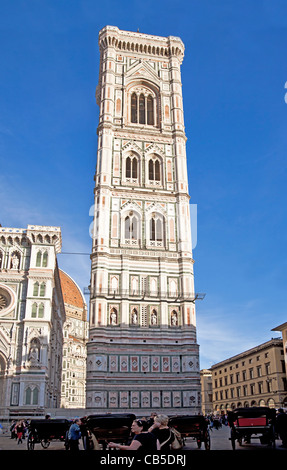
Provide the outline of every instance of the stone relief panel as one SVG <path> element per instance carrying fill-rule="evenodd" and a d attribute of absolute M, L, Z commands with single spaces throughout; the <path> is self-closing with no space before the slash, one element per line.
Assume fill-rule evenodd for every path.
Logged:
<path fill-rule="evenodd" d="M 193 391 L 184 391 L 183 394 L 183 406 L 186 407 L 191 407 L 195 405 L 197 401 L 197 392 Z"/>
<path fill-rule="evenodd" d="M 120 356 L 120 372 L 128 372 L 128 356 Z"/>
<path fill-rule="evenodd" d="M 117 372 L 118 370 L 118 356 L 114 355 L 111 355 L 109 358 L 109 368 L 110 372 Z"/>
<path fill-rule="evenodd" d="M 161 405 L 161 395 L 160 391 L 156 391 L 158 392 L 152 392 L 152 407 L 155 408 L 159 408 Z"/>
<path fill-rule="evenodd" d="M 109 404 L 108 406 L 112 408 L 118 408 L 118 393 L 116 392 L 109 392 Z"/>
<path fill-rule="evenodd" d="M 175 407 L 180 407 L 181 405 L 181 392 L 177 391 L 172 393 L 172 406 Z"/>
<path fill-rule="evenodd" d="M 158 356 L 152 356 L 151 361 L 151 371 L 154 372 L 159 372 L 160 370 L 160 357 Z"/>
<path fill-rule="evenodd" d="M 94 393 L 94 406 L 97 407 L 106 407 L 107 405 L 107 392 L 97 391 L 95 392 Z"/>
<path fill-rule="evenodd" d="M 164 392 L 166 391 L 162 392 L 162 406 L 165 407 L 170 407 L 171 405 L 171 392 Z"/>
<path fill-rule="evenodd" d="M 170 372 L 170 358 L 169 356 L 165 356 L 163 357 L 162 358 L 162 371 L 165 372 Z"/>
<path fill-rule="evenodd" d="M 131 394 L 131 407 L 134 408 L 138 408 L 140 405 L 140 396 L 138 391 L 132 391 Z"/>
<path fill-rule="evenodd" d="M 129 392 L 125 391 L 121 392 L 120 393 L 120 407 L 123 408 L 129 407 Z"/>
<path fill-rule="evenodd" d="M 149 408 L 150 406 L 150 392 L 146 391 L 145 392 L 141 392 L 141 406 L 144 408 Z"/>

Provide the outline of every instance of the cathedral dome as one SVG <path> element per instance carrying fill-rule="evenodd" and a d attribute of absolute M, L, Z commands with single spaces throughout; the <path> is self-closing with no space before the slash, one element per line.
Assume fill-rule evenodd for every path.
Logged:
<path fill-rule="evenodd" d="M 60 279 L 62 288 L 64 303 L 77 308 L 81 309 L 85 309 L 86 303 L 82 293 L 80 289 L 72 278 L 62 270 L 59 270 Z"/>

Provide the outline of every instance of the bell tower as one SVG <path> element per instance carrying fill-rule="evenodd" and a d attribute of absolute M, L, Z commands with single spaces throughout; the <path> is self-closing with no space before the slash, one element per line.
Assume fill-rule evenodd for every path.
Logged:
<path fill-rule="evenodd" d="M 97 167 L 95 177 L 95 204 L 91 261 L 90 308 L 90 337 L 87 350 L 87 408 L 102 412 L 127 411 L 142 415 L 154 410 L 170 414 L 198 413 L 200 409 L 200 386 L 199 353 L 196 336 L 195 299 L 189 199 L 182 97 L 181 68 L 185 48 L 179 37 L 163 37 L 119 30 L 117 27 L 107 26 L 99 32 L 100 64 L 99 83 L 95 94 L 99 108 Z"/>

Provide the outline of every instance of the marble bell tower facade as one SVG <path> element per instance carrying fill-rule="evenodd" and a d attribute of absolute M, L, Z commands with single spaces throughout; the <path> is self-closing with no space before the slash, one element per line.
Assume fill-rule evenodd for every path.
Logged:
<path fill-rule="evenodd" d="M 90 336 L 87 348 L 87 372 L 86 403 L 87 409 L 103 412 L 133 412 L 141 416 L 152 411 L 177 414 L 198 413 L 201 409 L 200 392 L 199 349 L 196 336 L 195 298 L 186 152 L 186 141 L 183 112 L 181 73 L 180 69 L 184 54 L 184 45 L 179 37 L 162 37 L 120 30 L 116 27 L 106 26 L 99 32 L 100 63 L 99 82 L 96 93 L 99 109 L 97 168 L 95 176 L 95 198 L 91 263 L 90 306 Z"/>

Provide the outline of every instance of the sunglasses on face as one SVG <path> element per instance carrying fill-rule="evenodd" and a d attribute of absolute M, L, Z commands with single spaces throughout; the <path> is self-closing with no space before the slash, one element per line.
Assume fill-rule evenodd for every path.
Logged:
<path fill-rule="evenodd" d="M 135 422 L 138 426 L 143 427 L 143 423 L 142 420 L 135 420 Z"/>

